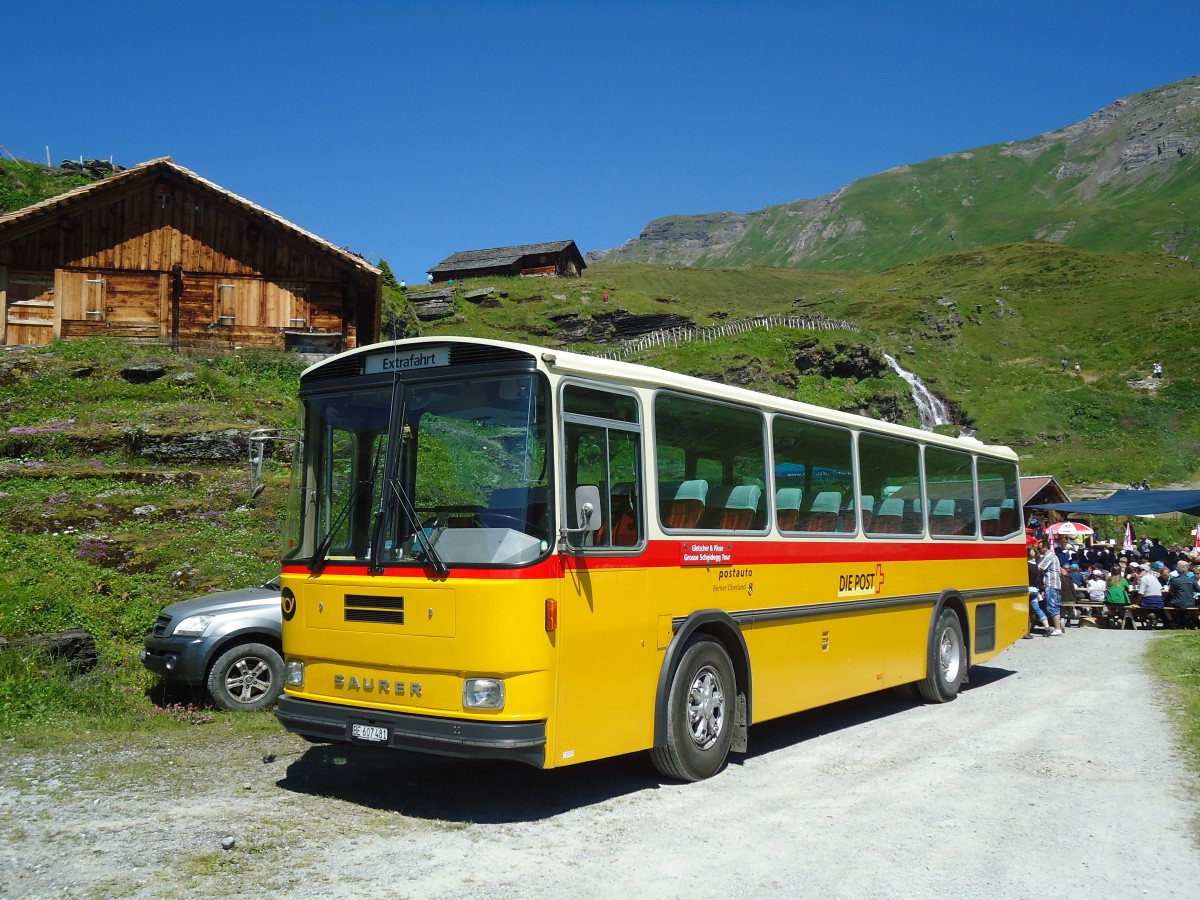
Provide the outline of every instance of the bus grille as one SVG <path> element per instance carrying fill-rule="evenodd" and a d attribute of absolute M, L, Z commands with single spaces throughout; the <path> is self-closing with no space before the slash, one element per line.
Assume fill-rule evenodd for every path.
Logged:
<path fill-rule="evenodd" d="M 363 364 L 361 356 L 354 356 L 327 363 L 319 368 L 305 379 L 305 382 L 330 380 L 351 377 L 357 377 L 362 375 Z"/>
<path fill-rule="evenodd" d="M 485 345 L 463 344 L 451 344 L 451 364 L 457 366 L 522 362 L 528 363 L 533 359 L 528 353 L 504 347 L 493 347 Z"/>
<path fill-rule="evenodd" d="M 992 603 L 978 605 L 976 612 L 975 652 L 980 653 L 995 650 L 996 642 L 996 604 Z"/>
<path fill-rule="evenodd" d="M 404 597 L 396 597 L 346 594 L 344 598 L 344 621 L 403 625 L 404 621 Z"/>

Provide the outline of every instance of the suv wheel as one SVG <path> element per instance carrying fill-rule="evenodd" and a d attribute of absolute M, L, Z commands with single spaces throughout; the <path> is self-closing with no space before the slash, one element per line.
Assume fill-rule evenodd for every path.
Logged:
<path fill-rule="evenodd" d="M 270 647 L 259 643 L 248 643 L 232 647 L 219 656 L 212 666 L 207 681 L 208 691 L 216 707 L 228 710 L 262 710 L 272 705 L 282 690 L 283 663 L 279 654 Z"/>

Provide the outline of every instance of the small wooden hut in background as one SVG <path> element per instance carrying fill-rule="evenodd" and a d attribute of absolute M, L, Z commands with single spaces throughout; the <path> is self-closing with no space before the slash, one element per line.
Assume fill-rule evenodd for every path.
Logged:
<path fill-rule="evenodd" d="M 169 157 L 143 163 L 104 179 L 0 217 L 0 344 L 47 344 L 53 340 L 111 336 L 183 346 L 253 347 L 331 351 L 372 343 L 379 335 L 381 274 L 374 266 L 174 163 Z"/>
<path fill-rule="evenodd" d="M 456 252 L 428 271 L 435 282 L 466 278 L 508 276 L 539 276 L 578 277 L 587 265 L 573 240 L 562 241 L 479 250 Z"/>
<path fill-rule="evenodd" d="M 1067 514 L 1059 511 L 1050 511 L 1042 509 L 1042 504 L 1055 504 L 1071 502 L 1065 490 L 1053 476 L 1039 475 L 1037 476 L 1021 476 L 1020 481 L 1022 500 L 1027 523 L 1031 515 L 1037 516 L 1043 525 L 1067 519 Z"/>

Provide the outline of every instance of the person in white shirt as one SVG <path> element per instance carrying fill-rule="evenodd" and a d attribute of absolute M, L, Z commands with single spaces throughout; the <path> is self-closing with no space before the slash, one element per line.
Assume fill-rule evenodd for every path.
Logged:
<path fill-rule="evenodd" d="M 1061 596 L 1061 570 L 1059 561 L 1046 539 L 1036 542 L 1040 556 L 1038 567 L 1042 572 L 1043 581 L 1042 592 L 1045 602 L 1045 611 L 1052 627 L 1045 635 L 1050 636 L 1062 636 L 1064 633 L 1061 626 L 1060 600 Z"/>
<path fill-rule="evenodd" d="M 1142 609 L 1163 609 L 1162 585 L 1158 577 L 1152 570 L 1150 565 L 1143 562 L 1140 566 L 1141 573 L 1138 584 L 1138 589 L 1140 596 L 1138 604 Z"/>
<path fill-rule="evenodd" d="M 1107 594 L 1107 581 L 1102 571 L 1098 569 L 1091 572 L 1086 584 L 1086 588 L 1089 598 L 1093 602 L 1103 602 Z"/>

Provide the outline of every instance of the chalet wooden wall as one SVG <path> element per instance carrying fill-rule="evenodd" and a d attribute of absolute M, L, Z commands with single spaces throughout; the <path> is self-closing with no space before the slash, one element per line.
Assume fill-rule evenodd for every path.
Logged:
<path fill-rule="evenodd" d="M 377 270 L 163 159 L 130 169 L 115 178 L 77 190 L 0 220 L 0 314 L 4 343 L 38 343 L 103 334 L 188 345 L 284 347 L 286 331 L 313 331 L 327 333 L 341 349 L 378 340 L 380 278 Z"/>

